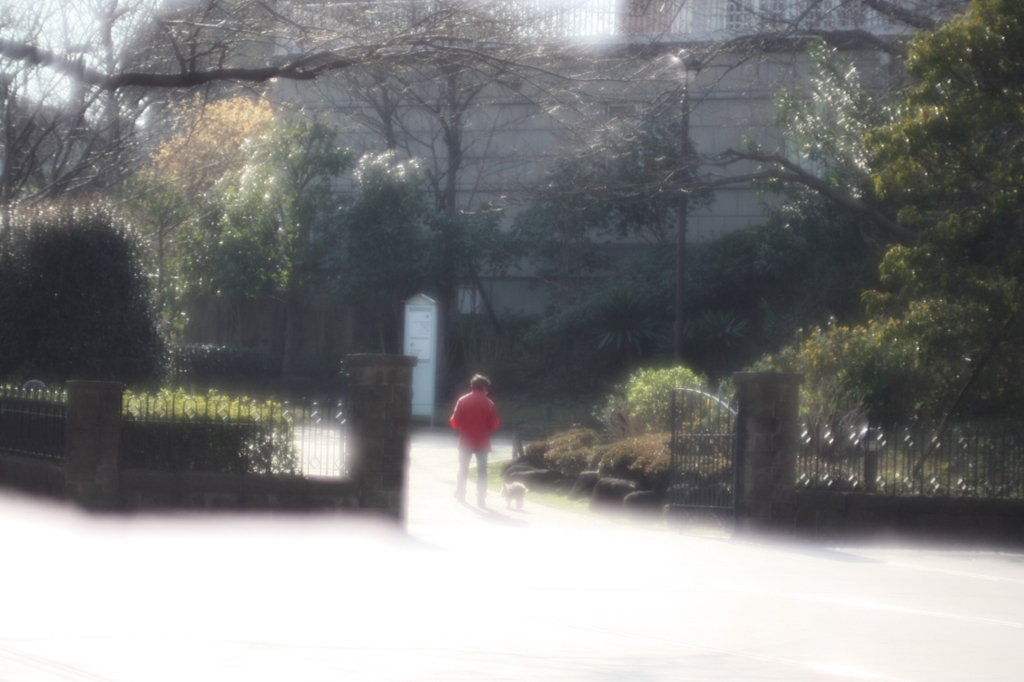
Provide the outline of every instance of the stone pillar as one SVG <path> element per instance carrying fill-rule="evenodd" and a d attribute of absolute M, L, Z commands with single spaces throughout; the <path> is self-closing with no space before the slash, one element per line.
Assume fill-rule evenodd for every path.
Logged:
<path fill-rule="evenodd" d="M 742 372 L 733 375 L 738 406 L 736 456 L 736 528 L 738 532 L 750 530 L 775 531 L 791 526 L 793 521 L 796 459 L 800 433 L 799 408 L 799 389 L 804 376 L 797 374 L 766 372 Z"/>
<path fill-rule="evenodd" d="M 123 385 L 115 382 L 85 381 L 68 381 L 67 386 L 67 411 L 65 457 L 65 494 L 67 498 L 91 509 L 111 509 L 116 506 L 118 494 L 118 459 Z"/>
<path fill-rule="evenodd" d="M 416 357 L 366 354 L 348 356 L 349 380 L 349 398 L 348 415 L 353 478 L 358 485 L 361 507 L 380 511 L 404 524 L 406 519 L 406 497 L 409 441 L 412 401 L 412 371 L 417 361 Z"/>

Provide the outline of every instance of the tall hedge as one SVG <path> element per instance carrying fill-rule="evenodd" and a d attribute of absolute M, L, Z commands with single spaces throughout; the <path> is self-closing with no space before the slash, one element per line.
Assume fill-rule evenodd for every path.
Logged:
<path fill-rule="evenodd" d="M 138 243 L 132 232 L 109 210 L 98 205 L 62 206 L 12 212 L 9 228 L 0 234 L 0 378 L 20 380 L 32 377 L 56 383 L 72 379 L 115 380 L 134 385 L 156 382 L 164 375 L 166 350 L 152 305 L 147 280 L 140 264 Z"/>

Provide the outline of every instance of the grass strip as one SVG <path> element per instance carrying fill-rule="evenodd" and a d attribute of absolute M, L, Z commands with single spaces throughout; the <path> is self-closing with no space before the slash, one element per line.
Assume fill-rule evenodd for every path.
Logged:
<path fill-rule="evenodd" d="M 606 516 L 609 520 L 632 526 L 642 526 L 649 530 L 669 530 L 682 531 L 689 535 L 723 538 L 728 538 L 730 533 L 720 528 L 691 527 L 684 529 L 668 525 L 659 517 L 615 516 Z M 565 495 L 541 490 L 529 490 L 528 501 L 550 507 L 582 514 L 591 514 L 588 499 L 576 500 L 569 500 Z M 489 490 L 499 492 L 503 484 L 501 473 L 503 462 L 489 462 L 487 476 Z M 476 465 L 472 464 L 469 470 L 468 481 L 472 484 L 476 479 Z"/>
<path fill-rule="evenodd" d="M 589 513 L 589 501 L 585 499 L 576 501 L 570 500 L 564 495 L 548 491 L 531 489 L 528 494 L 528 500 L 547 506 L 579 513 Z M 503 462 L 490 462 L 487 468 L 488 489 L 497 492 L 501 490 L 503 483 L 501 474 Z M 477 468 L 474 463 L 470 468 L 468 480 L 475 481 Z"/>

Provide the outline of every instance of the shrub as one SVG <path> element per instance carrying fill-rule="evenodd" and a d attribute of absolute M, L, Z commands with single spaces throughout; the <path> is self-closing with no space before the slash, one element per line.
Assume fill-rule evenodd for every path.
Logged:
<path fill-rule="evenodd" d="M 125 468 L 150 469 L 175 472 L 196 471 L 223 473 L 296 473 L 298 465 L 293 436 L 293 422 L 278 402 L 224 396 L 213 390 L 203 395 L 165 389 L 153 394 L 125 393 L 122 408 L 121 465 Z"/>
<path fill-rule="evenodd" d="M 594 465 L 600 437 L 596 431 L 589 429 L 574 429 L 554 436 L 547 440 L 529 444 L 524 453 L 525 462 L 537 467 L 557 471 L 562 477 L 575 479 L 582 471 L 590 469 Z"/>
<path fill-rule="evenodd" d="M 134 385 L 158 381 L 166 371 L 165 348 L 150 301 L 148 284 L 139 263 L 137 241 L 131 231 L 108 210 L 97 206 L 65 206 L 13 212 L 9 231 L 0 247 L 0 360 L 0 376 L 21 379 L 32 377 L 60 383 L 70 379 L 115 380 Z"/>
<path fill-rule="evenodd" d="M 583 471 L 597 469 L 604 475 L 627 479 L 635 482 L 640 489 L 662 492 L 667 489 L 670 461 L 670 435 L 666 433 L 655 433 L 626 439 L 607 445 L 601 445 L 599 433 L 590 429 L 574 429 L 528 445 L 523 456 L 527 464 L 556 471 L 564 478 L 575 479 Z"/>
<path fill-rule="evenodd" d="M 612 440 L 663 431 L 669 428 L 669 415 L 672 389 L 679 387 L 700 387 L 701 379 L 685 366 L 665 369 L 641 369 L 631 375 L 625 385 L 618 387 L 608 398 L 604 406 L 599 409 L 596 415 L 608 431 Z"/>
<path fill-rule="evenodd" d="M 600 449 L 596 461 L 599 471 L 603 474 L 634 481 L 640 490 L 651 490 L 661 493 L 667 490 L 670 464 L 670 452 L 671 436 L 667 433 L 654 433 L 618 441 Z"/>
<path fill-rule="evenodd" d="M 825 328 L 816 328 L 779 353 L 763 358 L 752 369 L 796 372 L 805 376 L 801 394 L 801 413 L 811 422 L 830 426 L 830 430 L 837 430 L 841 422 L 859 419 L 867 409 L 874 413 L 874 419 L 883 421 L 902 420 L 916 415 L 927 409 L 922 399 L 935 391 L 929 384 L 936 382 L 928 368 L 922 367 L 919 357 L 921 349 L 901 330 L 898 321 L 891 320 L 884 322 L 870 321 L 862 326 L 845 327 L 834 323 Z"/>

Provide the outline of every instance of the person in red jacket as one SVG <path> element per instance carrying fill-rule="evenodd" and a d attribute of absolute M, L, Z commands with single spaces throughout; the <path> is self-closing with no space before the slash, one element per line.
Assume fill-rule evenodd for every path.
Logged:
<path fill-rule="evenodd" d="M 472 456 L 476 456 L 478 476 L 477 486 L 478 506 L 486 507 L 487 476 L 487 458 L 491 449 L 490 434 L 497 430 L 499 423 L 496 409 L 493 403 L 487 396 L 491 381 L 479 374 L 472 377 L 470 382 L 471 392 L 461 397 L 457 402 L 449 424 L 460 432 L 459 445 L 459 467 L 455 497 L 464 503 L 469 463 Z"/>

